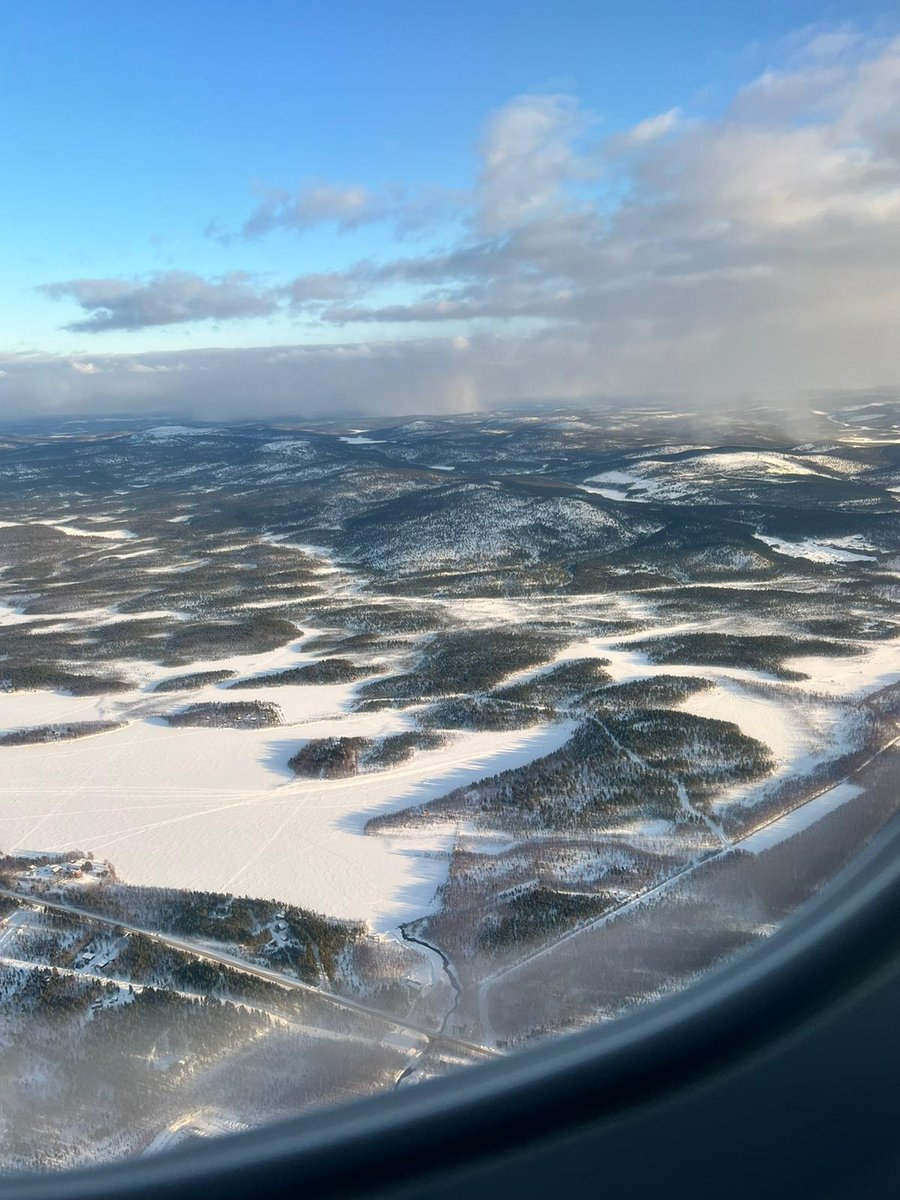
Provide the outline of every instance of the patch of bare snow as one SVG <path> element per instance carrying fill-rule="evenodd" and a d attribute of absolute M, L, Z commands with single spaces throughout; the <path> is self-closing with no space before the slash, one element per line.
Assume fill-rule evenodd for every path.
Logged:
<path fill-rule="evenodd" d="M 835 539 L 829 542 L 808 538 L 801 541 L 793 541 L 757 533 L 754 537 L 779 553 L 792 557 L 804 558 L 814 562 L 825 563 L 838 563 L 868 561 L 877 561 L 873 555 L 859 552 L 859 548 L 864 544 L 867 549 L 872 548 L 857 538 Z"/>
<path fill-rule="evenodd" d="M 85 529 L 69 524 L 51 520 L 44 520 L 32 522 L 22 522 L 17 524 L 30 524 L 43 525 L 68 536 L 88 538 L 96 538 L 119 541 L 134 539 L 137 535 L 132 531 L 123 528 L 102 530 L 96 529 Z"/>
<path fill-rule="evenodd" d="M 219 432 L 218 430 L 177 425 L 154 426 L 153 427 L 131 435 L 131 440 L 137 442 L 161 442 L 176 440 Z"/>
<path fill-rule="evenodd" d="M 590 477 L 580 487 L 583 491 L 600 495 L 608 499 L 619 501 L 644 501 L 650 498 L 651 486 L 647 481 L 634 472 L 615 470 L 610 470 Z"/>
<path fill-rule="evenodd" d="M 811 680 L 794 682 L 791 687 L 808 687 L 846 698 L 857 697 L 900 680 L 900 639 L 895 638 L 855 655 L 838 657 L 822 656 L 802 656 L 786 660 L 785 665 L 790 669 L 799 671 L 811 676 Z"/>
<path fill-rule="evenodd" d="M 148 548 L 126 553 L 119 553 L 100 556 L 99 561 L 103 561 L 108 559 L 125 560 L 159 553 L 159 548 Z"/>
<path fill-rule="evenodd" d="M 773 822 L 744 840 L 740 844 L 741 848 L 754 855 L 761 853 L 810 827 L 826 815 L 859 795 L 864 789 L 850 782 L 843 782 L 826 792 Z"/>
<path fill-rule="evenodd" d="M 143 567 L 142 569 L 149 574 L 175 574 L 188 573 L 202 566 L 206 565 L 209 560 L 205 559 L 195 559 L 184 562 L 153 567 Z"/>

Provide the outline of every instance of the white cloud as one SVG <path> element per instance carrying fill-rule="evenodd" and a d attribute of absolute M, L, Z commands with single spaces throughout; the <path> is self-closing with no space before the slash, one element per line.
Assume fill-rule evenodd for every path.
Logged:
<path fill-rule="evenodd" d="M 391 196 L 377 193 L 360 185 L 341 186 L 319 180 L 307 183 L 292 194 L 281 189 L 270 189 L 265 192 L 258 206 L 248 219 L 243 230 L 244 236 L 258 236 L 280 226 L 303 230 L 325 223 L 334 223 L 343 229 L 351 229 L 363 224 L 384 220 L 390 211 Z"/>
<path fill-rule="evenodd" d="M 588 167 L 577 151 L 578 140 L 591 122 L 572 95 L 520 95 L 489 117 L 480 145 L 482 168 L 478 182 L 475 220 L 479 229 L 486 234 L 504 233 L 547 212 L 559 201 L 562 187 L 568 181 L 585 175 Z"/>
<path fill-rule="evenodd" d="M 245 272 L 235 271 L 216 279 L 208 280 L 189 272 L 169 271 L 136 280 L 106 279 L 77 279 L 46 284 L 40 289 L 53 299 L 73 299 L 87 315 L 66 326 L 72 331 L 94 333 L 120 329 L 129 330 L 188 322 L 266 316 L 276 310 L 278 299 L 270 289 L 260 289 Z"/>
<path fill-rule="evenodd" d="M 279 188 L 262 188 L 260 201 L 242 227 L 241 236 L 245 238 L 258 237 L 280 229 L 302 234 L 321 225 L 332 225 L 342 232 L 349 232 L 366 225 L 390 223 L 398 234 L 413 232 L 435 224 L 460 202 L 460 194 L 449 189 L 434 186 L 419 189 L 412 193 L 398 184 L 387 184 L 379 188 L 371 188 L 358 184 L 336 184 L 323 180 L 310 180 L 292 192 Z M 218 221 L 211 221 L 207 229 L 207 234 L 229 244 L 235 239 L 230 234 L 221 235 Z"/>
<path fill-rule="evenodd" d="M 479 145 L 480 163 L 473 185 L 433 248 L 384 261 L 366 259 L 346 269 L 305 274 L 277 287 L 262 288 L 240 272 L 213 280 L 173 272 L 144 281 L 81 280 L 49 286 L 52 294 L 76 299 L 87 315 L 73 327 L 89 332 L 212 318 L 223 320 L 290 310 L 323 323 L 449 329 L 448 338 L 274 353 L 264 364 L 247 352 L 277 396 L 292 371 L 294 395 L 344 394 L 344 387 L 403 400 L 412 389 L 443 397 L 442 380 L 459 396 L 507 399 L 516 395 L 723 389 L 872 386 L 900 379 L 900 40 L 865 40 L 851 31 L 819 29 L 792 40 L 780 60 L 739 92 L 721 117 L 703 121 L 672 107 L 591 148 L 587 142 L 595 121 L 570 95 L 521 95 L 488 117 Z M 347 227 L 370 219 L 399 220 L 410 199 L 398 189 L 369 190 L 317 183 L 263 200 L 255 233 L 279 226 L 302 229 L 326 220 Z"/>
<path fill-rule="evenodd" d="M 654 141 L 672 132 L 680 125 L 683 119 L 682 109 L 675 107 L 651 117 L 646 118 L 632 127 L 625 136 L 626 141 L 636 145 L 643 144 Z"/>

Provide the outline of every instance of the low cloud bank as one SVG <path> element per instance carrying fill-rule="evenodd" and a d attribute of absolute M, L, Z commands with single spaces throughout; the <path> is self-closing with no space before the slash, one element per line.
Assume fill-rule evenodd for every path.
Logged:
<path fill-rule="evenodd" d="M 858 354 L 847 356 L 847 342 L 799 341 L 792 330 L 766 330 L 766 353 L 760 353 L 753 334 L 712 347 L 707 338 L 676 339 L 626 351 L 601 339 L 586 340 L 578 329 L 545 331 L 526 338 L 489 336 L 333 346 L 271 347 L 63 359 L 35 356 L 0 359 L 0 419 L 45 414 L 126 414 L 159 413 L 216 420 L 223 419 L 468 412 L 529 400 L 628 401 L 652 396 L 698 410 L 739 396 L 794 405 L 796 395 L 813 393 L 876 387 L 900 376 L 900 370 L 890 374 L 894 346 L 878 345 L 880 333 L 868 326 L 858 330 Z"/>

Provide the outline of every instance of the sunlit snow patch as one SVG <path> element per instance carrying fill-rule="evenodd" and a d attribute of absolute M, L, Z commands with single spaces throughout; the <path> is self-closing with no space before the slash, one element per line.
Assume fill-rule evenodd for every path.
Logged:
<path fill-rule="evenodd" d="M 754 854 L 758 854 L 803 831 L 837 808 L 859 795 L 865 789 L 845 781 L 821 795 L 773 822 L 741 842 L 741 849 Z"/>
<path fill-rule="evenodd" d="M 139 432 L 132 435 L 132 441 L 162 442 L 184 438 L 193 438 L 199 435 L 207 435 L 220 432 L 220 430 L 209 428 L 174 425 L 166 425 L 153 427 Z"/>
<path fill-rule="evenodd" d="M 859 553 L 858 549 L 847 549 L 848 546 L 872 548 L 855 538 L 835 539 L 832 543 L 810 538 L 796 542 L 757 533 L 753 536 L 781 554 L 821 563 L 834 563 L 864 561 L 876 561 L 874 555 Z"/>
<path fill-rule="evenodd" d="M 53 529 L 57 532 L 70 536 L 89 538 L 98 538 L 118 541 L 132 539 L 138 536 L 133 532 L 125 528 L 103 530 L 95 529 L 88 530 L 67 524 L 61 524 L 49 521 L 35 522 Z"/>
<path fill-rule="evenodd" d="M 791 455 L 774 452 L 748 451 L 710 451 L 703 448 L 678 460 L 642 456 L 641 473 L 630 470 L 610 470 L 590 477 L 581 485 L 583 489 L 616 501 L 678 500 L 686 497 L 699 487 L 707 487 L 724 476 L 757 480 L 780 476 L 819 475 L 818 471 Z M 675 452 L 667 449 L 666 454 Z"/>

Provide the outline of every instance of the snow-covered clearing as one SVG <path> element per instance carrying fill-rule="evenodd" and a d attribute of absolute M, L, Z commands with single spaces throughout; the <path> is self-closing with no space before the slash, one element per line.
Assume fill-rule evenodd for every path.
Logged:
<path fill-rule="evenodd" d="M 456 786 L 523 763 L 564 743 L 571 729 L 565 725 L 505 733 L 468 734 L 393 770 L 334 781 L 295 780 L 286 763 L 305 738 L 341 735 L 377 737 L 404 727 L 404 718 L 395 712 L 348 714 L 344 709 L 353 685 L 258 688 L 229 694 L 221 686 L 167 697 L 144 691 L 109 697 L 72 697 L 43 692 L 0 694 L 0 723 L 12 727 L 61 721 L 97 719 L 169 709 L 206 699 L 274 699 L 292 725 L 256 730 L 171 728 L 149 716 L 99 738 L 2 749 L 0 847 L 37 846 L 51 850 L 78 847 L 115 863 L 123 879 L 138 883 L 216 890 L 278 898 L 341 917 L 365 919 L 381 931 L 427 911 L 447 868 L 446 857 L 454 832 L 393 840 L 363 835 L 364 822 L 375 813 L 432 799 Z M 221 667 L 265 669 L 307 659 L 295 648 L 287 663 L 283 652 L 193 664 L 191 671 Z"/>
<path fill-rule="evenodd" d="M 165 442 L 170 440 L 191 439 L 215 434 L 222 431 L 212 427 L 208 428 L 176 425 L 157 426 L 149 428 L 131 435 L 132 440 L 138 442 Z"/>
<path fill-rule="evenodd" d="M 804 558 L 814 562 L 825 563 L 838 563 L 866 561 L 875 561 L 875 556 L 867 553 L 859 553 L 857 549 L 849 549 L 847 545 L 858 546 L 860 540 L 846 539 L 827 542 L 811 538 L 796 542 L 757 533 L 755 537 L 771 548 L 786 556 Z"/>
<path fill-rule="evenodd" d="M 636 495 L 632 496 L 625 491 L 619 488 L 590 486 L 586 484 L 578 485 L 580 490 L 592 494 L 596 494 L 613 501 L 640 501 L 645 497 Z"/>
<path fill-rule="evenodd" d="M 141 620 L 182 619 L 182 615 L 173 610 L 165 609 L 146 610 L 129 613 L 119 613 L 112 607 L 93 608 L 60 613 L 40 614 L 31 614 L 23 612 L 21 608 L 16 608 L 0 602 L 0 626 L 33 623 L 39 626 L 34 632 L 38 634 L 44 631 L 48 633 L 71 628 L 72 625 L 87 625 L 94 628 Z"/>
<path fill-rule="evenodd" d="M 0 692 L 0 732 L 51 724 L 112 719 L 108 716 L 112 707 L 110 701 L 101 696 L 73 696 L 63 692 L 42 690 L 31 692 Z M 6 758 L 0 758 L 0 781 L 6 776 Z"/>
<path fill-rule="evenodd" d="M 54 620 L 58 619 L 57 614 L 39 616 L 35 616 L 24 613 L 20 607 L 15 607 L 0 601 L 0 626 L 28 623 L 38 620 Z"/>
<path fill-rule="evenodd" d="M 205 565 L 209 559 L 202 558 L 198 558 L 179 563 L 172 563 L 156 567 L 146 567 L 142 568 L 146 574 L 176 574 L 187 573 Z"/>
<path fill-rule="evenodd" d="M 775 771 L 759 783 L 740 786 L 731 789 L 720 805 L 749 800 L 790 776 L 802 774 L 850 749 L 856 724 L 846 708 L 811 698 L 796 690 L 781 687 L 777 693 L 761 694 L 750 685 L 720 677 L 713 688 L 689 697 L 680 707 L 693 715 L 732 722 L 748 735 L 768 746 L 776 763 Z"/>
<path fill-rule="evenodd" d="M 818 473 L 795 456 L 776 452 L 746 451 L 724 451 L 714 450 L 702 455 L 701 461 L 717 470 L 768 475 L 810 475 Z"/>
<path fill-rule="evenodd" d="M 894 638 L 857 655 L 839 657 L 819 656 L 803 656 L 786 660 L 786 667 L 811 675 L 811 681 L 799 681 L 792 684 L 794 688 L 811 687 L 845 698 L 857 697 L 900 680 L 900 639 Z"/>
<path fill-rule="evenodd" d="M 739 726 L 745 733 L 769 746 L 776 759 L 781 762 L 793 762 L 805 751 L 811 739 L 834 746 L 833 727 L 838 718 L 832 705 L 804 700 L 801 696 L 784 691 L 779 695 L 759 695 L 751 687 L 726 679 L 720 679 L 711 689 L 690 696 L 679 706 L 682 710 L 698 716 L 731 722 Z"/>
<path fill-rule="evenodd" d="M 814 464 L 796 456 L 777 452 L 706 450 L 692 447 L 693 452 L 678 459 L 660 458 L 650 455 L 641 455 L 641 470 L 611 470 L 588 477 L 581 486 L 583 490 L 596 493 L 613 500 L 638 502 L 656 499 L 677 500 L 686 497 L 699 487 L 705 487 L 728 476 L 738 479 L 760 480 L 788 476 L 812 476 L 820 474 Z"/>
<path fill-rule="evenodd" d="M 826 792 L 768 825 L 741 842 L 741 848 L 753 854 L 758 854 L 810 827 L 823 817 L 860 794 L 864 789 L 857 785 L 849 782 L 843 782 Z"/>
<path fill-rule="evenodd" d="M 125 553 L 115 553 L 100 556 L 97 561 L 102 561 L 110 559 L 121 560 L 131 559 L 148 555 L 155 554 L 160 552 L 158 547 L 154 547 Z"/>
<path fill-rule="evenodd" d="M 124 528 L 100 530 L 96 529 L 86 529 L 53 520 L 42 520 L 38 521 L 12 522 L 3 522 L 4 527 L 39 525 L 50 528 L 59 533 L 74 537 L 95 538 L 118 541 L 131 540 L 137 536 L 134 532 Z"/>
<path fill-rule="evenodd" d="M 582 490 L 614 500 L 630 500 L 637 501 L 647 499 L 648 483 L 635 473 L 616 470 L 611 470 L 591 477 L 584 484 L 580 485 Z M 643 494 L 637 495 L 631 495 L 626 489 L 633 489 Z M 590 486 L 595 484 L 600 484 L 603 486 Z"/>
<path fill-rule="evenodd" d="M 228 1114 L 220 1114 L 211 1110 L 204 1110 L 190 1113 L 180 1118 L 154 1137 L 141 1154 L 148 1156 L 171 1150 L 189 1138 L 198 1137 L 219 1136 L 244 1131 L 247 1127 L 246 1122 L 237 1119 Z"/>

